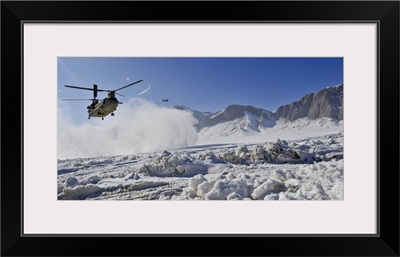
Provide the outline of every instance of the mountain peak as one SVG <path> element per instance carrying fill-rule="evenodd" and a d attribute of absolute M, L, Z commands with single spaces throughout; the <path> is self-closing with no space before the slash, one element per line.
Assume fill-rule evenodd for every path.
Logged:
<path fill-rule="evenodd" d="M 339 120 L 343 120 L 343 83 L 335 86 L 325 88 L 315 93 L 308 94 L 303 97 L 299 100 L 287 105 L 280 106 L 275 113 L 278 118 L 282 118 L 293 121 L 299 118 L 307 117 L 311 119 L 316 119 L 324 117 L 328 117 L 333 118 Z"/>
<path fill-rule="evenodd" d="M 202 121 L 201 127 L 210 127 L 218 124 L 235 120 L 243 120 L 244 124 L 252 124 L 251 126 L 254 130 L 258 130 L 258 127 L 264 125 L 269 125 L 274 123 L 275 118 L 272 112 L 259 108 L 254 107 L 250 105 L 245 105 L 233 104 L 228 106 L 224 109 L 209 116 Z"/>

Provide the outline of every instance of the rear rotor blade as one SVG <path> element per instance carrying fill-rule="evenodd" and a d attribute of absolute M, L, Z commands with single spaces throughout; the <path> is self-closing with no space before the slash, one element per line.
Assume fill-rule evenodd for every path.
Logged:
<path fill-rule="evenodd" d="M 125 86 L 115 90 L 112 91 L 116 92 L 114 91 L 119 91 L 120 90 L 128 87 L 141 82 L 144 80 L 140 80 L 135 82 L 134 82 Z"/>
<path fill-rule="evenodd" d="M 94 89 L 92 88 L 79 87 L 77 86 L 65 85 L 65 87 L 73 88 L 78 89 L 89 90 L 94 91 Z M 96 90 L 99 91 L 101 90 Z"/>
<path fill-rule="evenodd" d="M 60 99 L 63 100 L 77 100 L 75 101 L 82 100 L 86 100 L 84 101 L 90 100 L 94 100 L 92 99 Z"/>

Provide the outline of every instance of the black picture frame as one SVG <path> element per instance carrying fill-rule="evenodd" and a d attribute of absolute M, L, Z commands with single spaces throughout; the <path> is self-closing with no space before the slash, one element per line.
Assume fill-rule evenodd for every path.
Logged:
<path fill-rule="evenodd" d="M 207 256 L 212 255 L 225 256 L 399 256 L 399 1 L 220 1 L 187 1 L 34 1 L 1 1 L 1 143 L 1 256 L 191 256 Z M 378 182 L 378 233 L 374 235 L 351 234 L 347 235 L 182 235 L 152 235 L 124 236 L 105 235 L 25 236 L 22 231 L 22 185 L 21 170 L 23 166 L 22 151 L 23 147 L 22 78 L 22 23 L 27 22 L 106 22 L 113 21 L 136 22 L 323 22 L 366 22 L 378 24 L 379 31 L 378 44 L 378 146 L 378 165 L 377 170 Z"/>

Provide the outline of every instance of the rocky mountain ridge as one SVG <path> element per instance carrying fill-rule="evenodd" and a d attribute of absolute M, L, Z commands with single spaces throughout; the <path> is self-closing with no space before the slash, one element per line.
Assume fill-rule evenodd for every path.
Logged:
<path fill-rule="evenodd" d="M 210 112 L 201 112 L 182 105 L 175 106 L 174 108 L 191 112 L 198 121 L 196 125 L 197 129 L 201 130 L 202 128 L 215 126 L 222 123 L 229 122 L 234 122 L 241 127 L 256 131 L 263 127 L 272 127 L 278 119 L 282 119 L 294 121 L 300 118 L 307 118 L 314 120 L 325 117 L 339 120 L 343 120 L 343 84 L 332 87 L 328 87 L 317 92 L 308 94 L 303 97 L 299 100 L 286 105 L 281 106 L 274 112 L 248 105 L 243 105 L 233 104 L 220 111 L 214 113 Z"/>

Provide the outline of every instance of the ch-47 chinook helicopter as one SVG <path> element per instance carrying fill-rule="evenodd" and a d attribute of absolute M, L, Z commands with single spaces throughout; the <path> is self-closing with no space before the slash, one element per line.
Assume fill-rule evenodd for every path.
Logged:
<path fill-rule="evenodd" d="M 62 99 L 65 100 L 92 100 L 92 103 L 87 107 L 88 111 L 88 120 L 91 117 L 101 117 L 103 121 L 104 118 L 111 113 L 111 116 L 114 116 L 114 111 L 116 111 L 118 104 L 123 104 L 114 96 L 117 95 L 124 96 L 115 92 L 118 91 L 141 82 L 144 80 L 137 81 L 122 87 L 115 90 L 109 90 L 99 89 L 95 83 L 92 88 L 88 88 L 68 85 L 64 85 L 66 87 L 85 90 L 89 90 L 93 91 L 93 99 Z M 101 100 L 96 99 L 97 95 L 97 92 L 109 92 L 107 97 Z"/>

